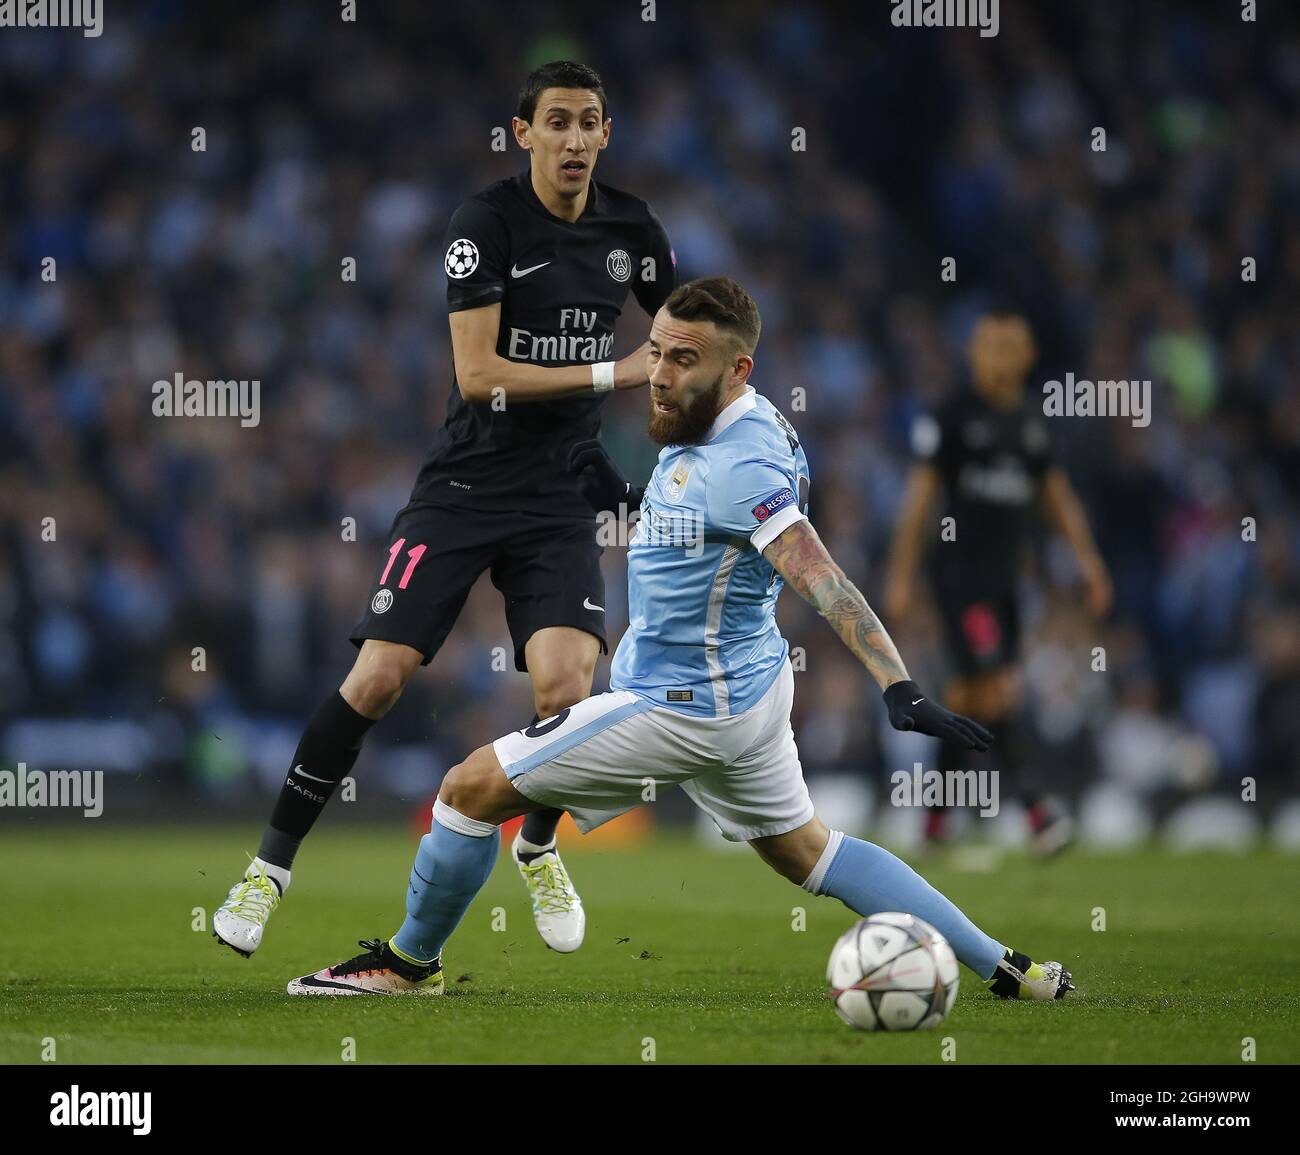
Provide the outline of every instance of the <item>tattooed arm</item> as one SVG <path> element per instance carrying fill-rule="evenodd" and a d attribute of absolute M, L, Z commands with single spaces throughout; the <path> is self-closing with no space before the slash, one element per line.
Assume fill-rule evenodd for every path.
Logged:
<path fill-rule="evenodd" d="M 891 726 L 902 731 L 915 730 L 969 749 L 986 750 L 993 736 L 982 726 L 929 700 L 911 679 L 891 638 L 859 591 L 830 556 L 810 522 L 801 518 L 782 531 L 763 551 L 763 556 L 826 620 L 882 688 Z"/>
<path fill-rule="evenodd" d="M 882 690 L 894 683 L 910 679 L 904 663 L 888 633 L 862 595 L 829 554 L 811 523 L 804 519 L 795 522 L 766 547 L 762 556 L 780 573 L 784 580 L 813 606 L 872 675 Z"/>

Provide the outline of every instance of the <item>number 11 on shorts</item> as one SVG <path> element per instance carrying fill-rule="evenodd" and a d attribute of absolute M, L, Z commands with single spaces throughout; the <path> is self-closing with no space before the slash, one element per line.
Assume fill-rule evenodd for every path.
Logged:
<path fill-rule="evenodd" d="M 416 566 L 426 551 L 427 545 L 422 544 L 412 547 L 408 552 L 408 561 L 397 587 L 402 590 L 406 589 L 413 572 Z M 388 561 L 381 576 L 379 585 L 385 585 L 395 560 L 407 540 L 403 537 L 398 539 L 390 548 Z"/>

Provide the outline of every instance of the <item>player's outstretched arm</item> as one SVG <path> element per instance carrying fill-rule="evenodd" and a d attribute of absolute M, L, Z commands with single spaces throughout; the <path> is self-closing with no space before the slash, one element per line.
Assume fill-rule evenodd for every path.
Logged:
<path fill-rule="evenodd" d="M 830 555 L 810 522 L 803 518 L 781 533 L 764 551 L 764 557 L 781 575 L 787 584 L 807 600 L 827 622 L 870 673 L 883 691 L 893 683 L 908 680 L 908 673 L 893 641 L 863 596 Z"/>
<path fill-rule="evenodd" d="M 976 722 L 947 710 L 923 695 L 909 676 L 896 646 L 868 603 L 827 551 L 810 522 L 801 518 L 782 532 L 763 550 L 763 556 L 781 575 L 826 620 L 882 688 L 891 723 L 897 730 L 916 730 L 968 748 L 985 750 L 993 736 Z"/>
<path fill-rule="evenodd" d="M 555 367 L 544 367 L 499 356 L 496 352 L 502 304 L 498 301 L 478 308 L 465 309 L 449 314 L 456 377 L 462 396 L 467 402 L 490 402 L 497 399 L 533 401 L 599 391 L 593 379 L 593 366 L 589 364 Z M 612 378 L 602 383 L 605 388 L 621 389 L 633 388 L 648 383 L 647 361 L 648 347 L 648 341 L 631 354 L 612 364 Z"/>
<path fill-rule="evenodd" d="M 1112 586 L 1108 571 L 1095 544 L 1082 504 L 1063 470 L 1058 467 L 1050 467 L 1045 473 L 1041 488 L 1041 498 L 1047 517 L 1054 527 L 1071 545 L 1080 569 L 1089 610 L 1095 617 L 1102 618 L 1108 613 L 1112 599 Z"/>
<path fill-rule="evenodd" d="M 911 612 L 924 544 L 924 528 L 929 511 L 942 488 L 941 476 L 937 468 L 929 464 L 917 464 L 910 469 L 900 512 L 896 522 L 886 574 L 884 597 L 884 610 L 892 619 L 904 618 Z"/>

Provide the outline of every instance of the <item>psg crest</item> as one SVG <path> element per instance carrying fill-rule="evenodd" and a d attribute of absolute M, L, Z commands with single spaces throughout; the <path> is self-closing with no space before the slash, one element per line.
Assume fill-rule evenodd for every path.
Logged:
<path fill-rule="evenodd" d="M 617 282 L 626 282 L 631 277 L 631 258 L 625 250 L 615 249 L 610 252 L 607 258 L 607 269 L 611 277 Z"/>

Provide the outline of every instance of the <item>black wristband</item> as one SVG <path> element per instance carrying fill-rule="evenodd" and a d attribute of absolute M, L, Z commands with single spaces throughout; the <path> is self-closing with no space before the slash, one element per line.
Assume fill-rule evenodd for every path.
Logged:
<path fill-rule="evenodd" d="M 892 709 L 896 703 L 910 707 L 914 699 L 920 699 L 924 696 L 916 682 L 909 680 L 892 683 L 883 692 L 883 697 L 887 706 Z"/>

